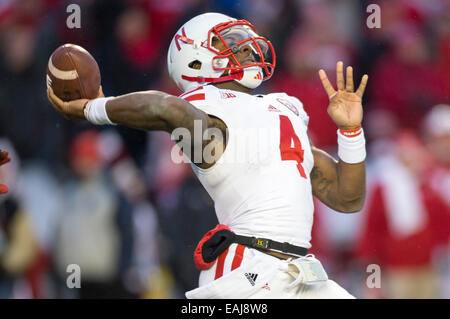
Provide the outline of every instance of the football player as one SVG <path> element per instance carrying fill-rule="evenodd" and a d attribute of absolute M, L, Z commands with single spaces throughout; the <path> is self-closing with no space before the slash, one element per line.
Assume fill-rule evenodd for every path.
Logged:
<path fill-rule="evenodd" d="M 362 98 L 369 77 L 364 75 L 358 88 L 354 88 L 352 67 L 347 67 L 345 74 L 342 61 L 337 63 L 337 91 L 333 88 L 324 71 L 320 69 L 319 74 L 329 99 L 328 113 L 337 126 L 338 160 L 310 144 L 307 132 L 308 116 L 297 98 L 281 93 L 252 96 L 251 91 L 273 75 L 277 57 L 270 41 L 260 35 L 248 21 L 235 19 L 219 13 L 206 13 L 189 20 L 176 33 L 169 47 L 167 62 L 170 76 L 184 93 L 179 98 L 159 91 L 136 92 L 116 97 L 100 97 L 96 99 L 64 102 L 48 89 L 48 98 L 56 110 L 67 117 L 76 120 L 87 120 L 95 124 L 121 125 L 144 130 L 161 130 L 172 134 L 178 127 L 188 132 L 189 139 L 173 134 L 187 157 L 200 181 L 215 202 L 215 209 L 220 225 L 206 234 L 199 244 L 194 255 L 196 265 L 201 270 L 198 288 L 186 293 L 187 298 L 354 298 L 347 291 L 329 279 L 320 262 L 314 256 L 306 254 L 310 244 L 313 219 L 313 195 L 334 210 L 345 213 L 361 211 L 365 195 L 365 139 L 361 124 L 363 115 Z M 245 134 L 250 130 L 272 134 Z"/>

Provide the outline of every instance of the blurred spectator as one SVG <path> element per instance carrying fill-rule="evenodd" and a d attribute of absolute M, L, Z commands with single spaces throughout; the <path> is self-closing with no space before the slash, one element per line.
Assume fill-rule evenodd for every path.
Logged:
<path fill-rule="evenodd" d="M 33 56 L 36 43 L 36 37 L 35 33 L 31 27 L 21 26 L 17 25 L 9 29 L 9 32 L 5 33 L 2 38 L 2 58 L 0 61 L 0 76 L 2 84 L 0 88 L 0 129 L 4 135 L 10 136 L 13 142 L 17 147 L 19 153 L 22 158 L 27 159 L 34 155 L 39 151 L 35 141 L 30 140 L 29 136 L 41 137 L 43 139 L 46 130 L 41 128 L 44 122 L 40 122 L 42 114 L 42 99 L 37 99 L 37 90 L 40 86 L 36 84 L 41 82 L 41 89 L 45 87 L 42 78 L 42 74 L 37 74 L 36 71 Z M 26 117 L 13 115 L 17 112 L 19 107 L 22 114 L 29 114 Z M 39 144 L 40 148 L 46 147 Z M 43 95 L 40 91 L 38 95 Z M 49 138 L 47 142 L 52 141 Z"/>
<path fill-rule="evenodd" d="M 134 91 L 141 91 L 146 90 L 155 85 L 159 76 L 161 60 L 163 59 L 162 36 L 166 32 L 153 21 L 151 12 L 148 7 L 149 3 L 140 1 L 131 1 L 127 4 L 122 1 L 99 1 L 93 8 L 94 16 L 98 17 L 97 22 L 103 32 L 98 34 L 97 40 L 102 44 L 101 51 L 98 55 L 101 60 L 99 64 L 106 94 L 117 96 Z M 146 133 L 119 126 L 118 130 L 124 139 L 131 155 L 141 166 L 144 162 L 146 139 Z"/>
<path fill-rule="evenodd" d="M 14 144 L 20 157 L 25 163 L 29 160 L 39 159 L 51 165 L 55 165 L 61 161 L 62 148 L 61 144 L 64 139 L 64 132 L 69 122 L 61 120 L 59 116 L 49 108 L 45 95 L 45 82 L 43 77 L 50 52 L 47 51 L 49 42 L 41 28 L 45 24 L 43 19 L 45 10 L 49 8 L 54 1 L 36 1 L 22 0 L 9 2 L 0 12 L 0 135 L 8 136 Z M 36 138 L 31 140 L 30 136 Z"/>
<path fill-rule="evenodd" d="M 432 161 L 423 145 L 412 132 L 403 132 L 396 136 L 390 152 L 377 154 L 376 161 L 372 171 L 377 177 L 371 176 L 371 184 L 370 191 L 366 200 L 365 213 L 362 230 L 357 241 L 357 253 L 364 267 L 370 264 L 377 264 L 381 267 L 383 280 L 381 289 L 378 293 L 378 297 L 391 298 L 438 298 L 438 280 L 436 270 L 433 263 L 433 256 L 439 246 L 446 242 L 449 229 L 445 222 L 445 207 L 443 202 L 429 184 L 429 177 L 426 173 L 432 165 Z"/>
<path fill-rule="evenodd" d="M 119 191 L 131 205 L 130 210 L 132 217 L 130 229 L 133 237 L 133 247 L 122 247 L 122 250 L 129 252 L 130 265 L 123 270 L 126 288 L 137 295 L 146 298 L 170 298 L 172 293 L 171 272 L 161 265 L 162 260 L 159 246 L 164 239 L 161 234 L 159 218 L 155 209 L 148 197 L 147 183 L 132 158 L 127 154 L 126 149 L 119 135 L 111 129 L 101 132 L 100 139 L 100 152 L 103 158 L 108 164 L 112 178 Z"/>
<path fill-rule="evenodd" d="M 174 147 L 178 148 L 171 140 L 169 135 L 163 132 L 150 132 L 151 142 L 148 149 L 152 156 L 148 157 L 147 171 L 149 175 L 149 179 L 153 181 L 152 186 L 152 193 L 155 201 L 156 207 L 160 213 L 160 220 L 164 242 L 161 242 L 164 251 L 163 258 L 173 276 L 174 298 L 184 298 L 184 292 L 197 286 L 199 273 L 194 264 L 193 259 L 194 250 L 198 242 L 208 230 L 214 228 L 218 222 L 211 198 L 192 172 L 190 165 L 186 163 L 176 164 L 171 160 L 171 153 Z"/>
<path fill-rule="evenodd" d="M 65 206 L 61 212 L 54 245 L 54 260 L 57 272 L 64 285 L 67 274 L 66 269 L 69 264 L 78 264 L 81 269 L 81 279 L 80 298 L 102 298 L 132 297 L 133 295 L 126 290 L 123 284 L 121 276 L 121 263 L 128 262 L 121 259 L 124 253 L 131 253 L 131 246 L 128 238 L 130 223 L 124 221 L 124 215 L 129 214 L 128 204 L 119 193 L 104 170 L 105 163 L 100 150 L 100 134 L 93 130 L 87 130 L 76 137 L 70 149 L 70 163 L 75 176 L 65 188 Z"/>
<path fill-rule="evenodd" d="M 32 289 L 30 283 L 27 279 L 27 271 L 30 270 L 39 252 L 31 223 L 29 217 L 19 206 L 17 200 L 7 195 L 2 195 L 0 202 L 0 238 L 1 242 L 0 253 L 0 298 L 10 298 L 14 297 L 25 298 L 39 297 L 32 293 Z M 26 290 L 21 289 L 17 290 L 19 280 L 27 286 L 23 286 Z"/>
<path fill-rule="evenodd" d="M 429 105 L 450 101 L 450 96 L 445 87 L 443 75 L 439 66 L 433 58 L 423 30 L 411 23 L 400 24 L 393 30 L 391 44 L 392 48 L 385 54 L 374 65 L 370 89 L 373 100 L 370 104 L 372 108 L 382 108 L 393 112 L 401 126 L 413 129 L 419 125 L 421 119 L 429 109 Z"/>
<path fill-rule="evenodd" d="M 0 180 L 9 184 L 9 193 L 0 195 L 0 298 L 31 298 L 40 296 L 37 292 L 38 288 L 34 284 L 31 271 L 35 263 L 39 257 L 40 249 L 30 217 L 25 210 L 25 208 L 17 194 L 17 182 L 20 169 L 20 162 L 12 144 L 7 139 L 0 139 L 0 148 L 5 149 L 7 148 L 12 160 L 8 165 L 0 167 Z"/>
<path fill-rule="evenodd" d="M 449 95 L 450 95 L 450 1 L 442 1 L 442 7 L 432 19 L 436 33 L 436 41 L 437 60 L 440 68 L 443 75 L 443 83 L 445 87 L 447 94 L 447 100 L 450 99 Z"/>
<path fill-rule="evenodd" d="M 164 246 L 167 252 L 167 259 L 174 278 L 175 298 L 184 298 L 184 292 L 198 286 L 199 271 L 196 268 L 193 261 L 193 254 L 199 240 L 205 235 L 207 231 L 215 227 L 218 223 L 214 208 L 214 204 L 208 194 L 203 188 L 193 173 L 190 173 L 179 189 L 170 193 L 170 198 L 167 193 L 165 199 L 171 201 L 171 207 L 161 207 L 161 225 L 167 241 Z"/>
<path fill-rule="evenodd" d="M 433 107 L 431 111 L 426 116 L 423 127 L 425 140 L 428 148 L 435 161 L 436 166 L 434 167 L 433 174 L 433 187 L 442 197 L 449 207 L 450 205 L 450 105 L 441 104 Z"/>
<path fill-rule="evenodd" d="M 133 217 L 133 225 L 135 242 L 132 263 L 130 268 L 126 275 L 126 283 L 130 291 L 134 292 L 142 298 L 159 299 L 163 299 L 172 298 L 174 289 L 173 276 L 170 268 L 165 265 L 165 254 L 160 252 L 165 249 L 167 239 L 163 238 L 159 219 L 153 206 L 148 201 L 143 201 L 134 204 Z"/>
<path fill-rule="evenodd" d="M 441 104 L 433 107 L 424 119 L 423 132 L 427 147 L 434 159 L 435 165 L 430 173 L 431 179 L 431 186 L 436 193 L 439 194 L 442 200 L 446 205 L 446 221 L 442 219 L 442 223 L 446 226 L 450 234 L 450 105 L 445 105 Z M 437 257 L 443 278 L 440 282 L 441 298 L 450 298 L 450 240 L 448 240 L 446 246 L 442 249 L 441 254 Z"/>

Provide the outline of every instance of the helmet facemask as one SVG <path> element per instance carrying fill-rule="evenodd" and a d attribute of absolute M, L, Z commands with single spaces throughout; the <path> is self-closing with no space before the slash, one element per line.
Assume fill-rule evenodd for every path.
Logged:
<path fill-rule="evenodd" d="M 207 48 L 216 54 L 212 61 L 213 69 L 217 71 L 222 70 L 230 74 L 243 73 L 240 71 L 249 71 L 260 70 L 262 73 L 256 72 L 255 77 L 262 81 L 268 80 L 272 76 L 275 65 L 275 53 L 272 44 L 266 39 L 258 35 L 252 25 L 248 22 L 244 20 L 239 20 L 235 21 L 231 21 L 219 24 L 212 28 L 208 33 Z M 244 47 L 250 51 L 247 60 L 243 61 L 239 61 L 237 55 Z M 218 50 L 219 46 L 222 50 Z"/>

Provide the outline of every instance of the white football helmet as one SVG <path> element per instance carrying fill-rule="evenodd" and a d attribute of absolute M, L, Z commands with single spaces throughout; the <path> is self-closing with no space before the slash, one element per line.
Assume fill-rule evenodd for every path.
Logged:
<path fill-rule="evenodd" d="M 219 13 L 206 13 L 197 16 L 188 21 L 177 31 L 171 42 L 168 53 L 168 72 L 179 88 L 185 92 L 205 84 L 222 82 L 234 80 L 248 88 L 253 89 L 272 76 L 275 66 L 275 54 L 272 44 L 266 39 L 258 35 L 254 27 L 247 20 L 238 20 Z M 252 55 L 246 62 L 242 63 L 234 55 L 239 52 L 241 48 L 248 46 L 252 51 Z M 220 51 L 216 46 L 221 42 L 224 49 Z M 196 64 L 201 65 L 199 69 L 192 67 Z"/>

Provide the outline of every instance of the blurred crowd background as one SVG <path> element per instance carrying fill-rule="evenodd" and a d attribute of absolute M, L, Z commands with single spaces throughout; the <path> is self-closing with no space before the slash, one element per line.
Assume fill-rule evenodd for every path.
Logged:
<path fill-rule="evenodd" d="M 334 81 L 336 61 L 341 60 L 355 68 L 357 86 L 362 74 L 369 73 L 369 82 L 364 99 L 364 122 L 368 151 L 367 203 L 361 213 L 347 215 L 334 212 L 317 201 L 311 251 L 321 259 L 330 277 L 359 298 L 450 298 L 450 0 L 411 1 L 295 0 L 89 0 L 80 1 L 38 0 L 0 0 L 0 149 L 9 151 L 13 161 L 0 168 L 0 182 L 7 184 L 11 192 L 0 197 L 0 298 L 184 298 L 184 292 L 197 286 L 198 274 L 191 256 L 199 239 L 217 223 L 212 202 L 186 164 L 174 165 L 170 159 L 171 142 L 168 133 L 144 132 L 118 127 L 95 127 L 87 123 L 73 123 L 57 115 L 46 100 L 45 74 L 49 56 L 60 44 L 73 43 L 85 47 L 97 60 L 101 69 L 103 90 L 106 96 L 115 96 L 139 90 L 156 89 L 177 95 L 181 94 L 167 75 L 166 56 L 169 44 L 176 30 L 191 17 L 211 10 L 251 21 L 260 33 L 272 41 L 278 56 L 275 75 L 258 89 L 258 93 L 281 91 L 299 98 L 310 116 L 310 134 L 315 145 L 336 155 L 336 127 L 326 112 L 328 100 L 316 72 L 323 67 Z M 81 6 L 81 29 L 67 29 L 67 6 L 73 2 Z M 367 6 L 374 3 L 381 7 L 381 28 L 367 28 Z M 69 289 L 66 282 L 70 263 L 81 267 L 81 289 Z M 381 267 L 381 283 L 373 279 L 373 263 Z"/>

